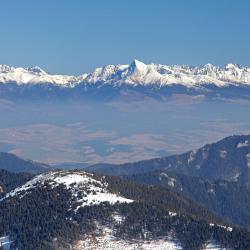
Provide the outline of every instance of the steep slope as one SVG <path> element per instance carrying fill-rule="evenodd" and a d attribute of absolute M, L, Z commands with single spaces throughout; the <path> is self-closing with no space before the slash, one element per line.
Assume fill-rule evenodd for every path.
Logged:
<path fill-rule="evenodd" d="M 33 174 L 27 173 L 13 173 L 6 170 L 0 170 L 0 185 L 1 189 L 0 193 L 0 197 L 4 195 L 7 191 L 8 192 L 17 187 L 24 184 L 25 183 L 33 177 Z"/>
<path fill-rule="evenodd" d="M 14 242 L 13 245 L 19 249 L 68 249 L 72 248 L 77 249 L 111 249 L 117 246 L 132 248 L 139 245 L 144 249 L 150 249 L 149 246 L 159 249 L 164 246 L 174 249 L 206 249 L 209 242 L 222 248 L 247 249 L 249 245 L 250 232 L 236 227 L 231 227 L 201 207 L 177 194 L 165 188 L 148 186 L 132 183 L 118 178 L 101 176 L 90 174 L 80 171 L 55 171 L 37 176 L 22 186 L 10 191 L 0 202 L 0 234 L 9 233 Z"/>
<path fill-rule="evenodd" d="M 44 174 L 39 175 L 35 177 L 31 180 L 27 182 L 23 185 L 14 189 L 5 195 L 4 199 L 17 196 L 22 197 L 33 190 L 40 186 L 42 187 L 48 185 L 53 189 L 61 185 L 64 185 L 66 189 L 71 191 L 72 197 L 72 206 L 74 206 L 74 209 L 77 210 L 81 207 L 92 205 L 99 204 L 103 202 L 108 202 L 112 204 L 119 202 L 128 202 L 128 203 L 133 201 L 108 192 L 107 187 L 108 183 L 105 182 L 105 180 L 98 180 L 98 178 L 92 178 L 93 174 L 90 174 L 78 172 L 65 172 L 61 171 L 59 172 L 51 172 Z"/>
<path fill-rule="evenodd" d="M 118 165 L 100 164 L 88 168 L 88 171 L 92 171 L 110 175 L 117 175 L 135 181 L 152 185 L 159 185 L 170 188 L 181 193 L 191 199 L 209 209 L 213 212 L 233 223 L 248 227 L 250 226 L 249 214 L 250 208 L 250 193 L 249 189 L 250 183 L 249 176 L 250 136 L 245 136 L 234 136 L 228 137 L 216 143 L 206 145 L 198 150 L 188 152 L 184 154 L 126 164 Z"/>
<path fill-rule="evenodd" d="M 214 213 L 232 223 L 250 228 L 250 190 L 237 183 L 219 180 L 217 181 L 208 180 L 198 177 L 189 176 L 166 171 L 155 171 L 137 175 L 126 176 L 127 179 L 134 181 L 151 185 L 159 185 L 176 191 L 202 205 Z"/>
<path fill-rule="evenodd" d="M 40 68 L 39 67 L 23 68 L 19 67 L 17 68 L 5 65 L 0 65 L 0 82 L 3 83 L 14 83 L 18 85 L 26 84 L 30 84 L 49 83 L 62 86 L 69 86 L 72 82 L 76 81 L 76 78 L 72 76 L 58 75 L 53 75 L 49 74 Z"/>
<path fill-rule="evenodd" d="M 87 170 L 97 172 L 108 175 L 116 175 L 118 176 L 140 174 L 150 172 L 157 170 L 168 171 L 194 176 L 203 177 L 212 180 L 223 180 L 235 182 L 250 188 L 250 135 L 241 135 L 239 136 L 231 136 L 212 144 L 208 144 L 197 150 L 187 152 L 183 154 L 143 161 L 118 165 L 100 164 L 89 167 Z"/>
<path fill-rule="evenodd" d="M 119 66 L 110 65 L 97 69 L 92 73 L 82 78 L 82 81 L 90 83 L 103 82 L 111 84 L 120 84 L 124 83 L 136 85 L 146 85 L 155 84 L 161 86 L 172 84 L 182 84 L 189 87 L 194 87 L 200 84 L 205 84 L 212 83 L 218 86 L 225 86 L 229 83 L 240 83 L 249 84 L 250 80 L 250 72 L 249 68 L 232 64 L 228 64 L 223 68 L 217 67 L 211 64 L 207 64 L 200 67 L 192 67 L 181 65 L 170 66 L 157 64 L 151 64 L 147 65 L 135 59 L 130 65 L 117 65 Z"/>
<path fill-rule="evenodd" d="M 15 173 L 24 172 L 31 173 L 35 174 L 47 171 L 51 169 L 50 166 L 45 164 L 36 162 L 29 160 L 25 160 L 21 158 L 20 158 L 13 154 L 2 152 L 0 152 L 0 169 L 3 169 L 12 172 L 17 172 Z"/>

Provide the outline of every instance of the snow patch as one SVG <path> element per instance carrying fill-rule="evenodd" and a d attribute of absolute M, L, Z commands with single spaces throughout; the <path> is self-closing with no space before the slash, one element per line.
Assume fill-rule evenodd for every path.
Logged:
<path fill-rule="evenodd" d="M 220 158 L 224 158 L 224 160 L 227 156 L 227 151 L 225 150 L 220 150 L 219 152 Z"/>
<path fill-rule="evenodd" d="M 114 213 L 112 216 L 112 217 L 117 224 L 120 224 L 124 222 L 125 221 L 125 217 L 121 215 L 118 213 Z"/>
<path fill-rule="evenodd" d="M 212 227 L 216 226 L 224 229 L 230 232 L 234 231 L 233 230 L 233 229 L 234 228 L 230 227 L 224 225 L 214 224 L 208 224 Z"/>
<path fill-rule="evenodd" d="M 241 142 L 237 144 L 237 148 L 240 148 L 250 146 L 250 144 L 248 140 L 243 141 L 245 142 Z"/>
<path fill-rule="evenodd" d="M 210 193 L 215 194 L 215 190 L 212 188 L 214 187 L 210 187 L 207 192 Z"/>
<path fill-rule="evenodd" d="M 177 214 L 177 213 L 169 211 L 169 216 L 173 217 L 178 215 Z"/>
<path fill-rule="evenodd" d="M 250 154 L 249 152 L 246 156 L 247 164 L 248 168 L 250 168 Z"/>
<path fill-rule="evenodd" d="M 197 151 L 196 150 L 192 150 L 194 151 L 191 151 L 188 159 L 188 163 L 189 165 L 192 161 L 193 163 L 193 160 L 196 158 L 194 157 Z"/>
<path fill-rule="evenodd" d="M 162 239 L 149 241 L 144 241 L 140 240 L 136 241 L 128 241 L 121 239 L 116 238 L 113 234 L 113 229 L 107 227 L 101 226 L 98 234 L 90 235 L 85 236 L 83 239 L 78 241 L 73 248 L 73 250 L 94 250 L 92 249 L 99 250 L 133 250 L 137 249 L 144 250 L 181 250 L 182 248 L 179 243 L 170 238 L 166 239 Z"/>
<path fill-rule="evenodd" d="M 203 250 L 226 250 L 226 248 L 224 248 L 220 247 L 217 243 L 216 245 L 216 242 L 207 242 L 207 244 L 205 245 Z"/>
<path fill-rule="evenodd" d="M 175 186 L 176 179 L 171 177 L 166 173 L 162 172 L 163 173 L 160 173 L 159 179 L 162 180 L 162 178 L 166 178 L 167 180 L 168 186 L 173 187 Z"/>
<path fill-rule="evenodd" d="M 200 169 L 201 168 L 201 164 L 200 166 L 199 164 L 195 166 L 196 169 Z"/>
<path fill-rule="evenodd" d="M 231 181 L 236 182 L 237 182 L 240 176 L 240 172 L 236 171 L 236 173 L 231 177 Z"/>
<path fill-rule="evenodd" d="M 115 194 L 108 191 L 108 185 L 103 177 L 101 181 L 94 178 L 93 174 L 88 173 L 80 171 L 57 171 L 39 175 L 32 179 L 22 186 L 6 194 L 6 195 L 2 200 L 10 197 L 17 196 L 21 199 L 23 197 L 29 193 L 33 189 L 39 186 L 43 186 L 46 182 L 53 188 L 58 186 L 62 184 L 71 192 L 73 201 L 78 205 L 75 211 L 77 211 L 81 207 L 92 205 L 99 204 L 103 202 L 107 202 L 111 204 L 120 203 L 129 203 L 134 201 Z"/>
<path fill-rule="evenodd" d="M 217 225 L 217 226 L 222 228 L 225 229 L 230 232 L 234 230 L 233 229 L 232 227 L 228 227 L 223 225 Z"/>

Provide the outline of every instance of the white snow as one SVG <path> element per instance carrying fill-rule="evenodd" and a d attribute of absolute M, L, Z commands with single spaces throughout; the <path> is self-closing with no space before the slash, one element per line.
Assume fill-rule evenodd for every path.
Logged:
<path fill-rule="evenodd" d="M 99 204 L 103 202 L 107 202 L 111 204 L 117 203 L 128 203 L 133 202 L 133 200 L 125 198 L 117 194 L 111 193 L 108 190 L 108 184 L 106 183 L 104 178 L 100 181 L 95 179 L 92 174 L 86 173 L 82 171 L 57 171 L 39 175 L 32 179 L 22 186 L 6 194 L 6 195 L 2 200 L 10 197 L 17 196 L 21 198 L 32 190 L 38 186 L 46 184 L 45 182 L 50 184 L 52 188 L 64 183 L 66 189 L 70 190 L 75 202 L 78 205 L 76 211 L 81 207 L 90 205 Z M 79 196 L 79 191 L 84 194 L 81 196 Z"/>
<path fill-rule="evenodd" d="M 169 211 L 169 216 L 173 217 L 178 215 L 177 214 L 177 213 Z"/>
<path fill-rule="evenodd" d="M 20 85 L 25 84 L 49 83 L 58 85 L 64 87 L 73 87 L 81 83 L 88 84 L 97 84 L 95 83 L 111 84 L 115 86 L 123 84 L 135 85 L 156 85 L 160 87 L 163 86 L 175 84 L 180 84 L 186 86 L 186 87 L 199 88 L 208 84 L 213 84 L 219 87 L 224 87 L 230 84 L 239 85 L 239 84 L 250 85 L 250 68 L 228 63 L 225 67 L 218 67 L 211 64 L 207 64 L 199 67 L 180 65 L 174 65 L 172 66 L 156 64 L 145 64 L 135 59 L 130 65 L 108 65 L 101 68 L 97 68 L 91 73 L 78 76 L 58 75 L 48 73 L 38 67 L 28 68 L 16 68 L 5 65 L 0 65 L 0 83 L 16 83 Z"/>
<path fill-rule="evenodd" d="M 223 248 L 219 246 L 219 245 L 214 242 L 206 242 L 208 243 L 204 246 L 204 250 L 226 250 L 226 248 Z"/>
<path fill-rule="evenodd" d="M 190 165 L 191 161 L 192 163 L 195 158 L 195 156 L 197 152 L 198 151 L 195 150 L 191 151 L 188 159 L 188 165 L 189 163 Z"/>
<path fill-rule="evenodd" d="M 237 182 L 241 174 L 240 172 L 236 171 L 232 177 L 231 176 L 231 181 L 236 182 Z"/>
<path fill-rule="evenodd" d="M 215 189 L 214 191 L 213 184 L 212 186 L 208 188 L 207 192 L 210 193 L 215 194 Z"/>
<path fill-rule="evenodd" d="M 220 158 L 224 158 L 224 160 L 227 156 L 227 151 L 225 150 L 220 150 L 219 152 Z"/>
<path fill-rule="evenodd" d="M 121 215 L 120 214 L 115 212 L 112 216 L 112 217 L 117 224 L 120 224 L 124 222 L 125 221 L 125 217 Z"/>
<path fill-rule="evenodd" d="M 179 243 L 174 240 L 170 237 L 167 239 L 163 239 L 147 241 L 127 241 L 120 239 L 115 238 L 112 234 L 112 230 L 106 227 L 102 227 L 101 233 L 98 235 L 87 236 L 83 239 L 78 241 L 73 248 L 73 250 L 130 250 L 136 250 L 134 249 L 143 250 L 184 250 Z M 227 250 L 221 247 L 214 242 L 207 242 L 202 249 L 205 250 Z"/>
<path fill-rule="evenodd" d="M 23 185 L 22 186 L 15 189 L 6 194 L 4 198 L 0 199 L 0 201 L 4 199 L 18 195 L 21 199 L 24 195 L 28 194 L 31 189 L 35 188 L 37 184 L 44 184 L 44 183 L 47 178 L 47 174 L 46 176 L 42 174 L 37 176 L 31 180 L 27 182 Z"/>
<path fill-rule="evenodd" d="M 237 148 L 240 148 L 250 146 L 250 144 L 248 140 L 243 141 L 245 142 L 241 142 L 237 144 Z"/>
<path fill-rule="evenodd" d="M 52 75 L 47 73 L 43 70 L 36 66 L 36 67 L 29 68 L 25 68 L 17 67 L 19 68 L 10 67 L 6 65 L 0 65 L 0 83 L 15 83 L 19 85 L 24 84 L 31 84 L 48 83 L 55 84 L 63 86 L 67 86 L 70 87 L 72 83 L 76 81 L 78 79 L 77 78 L 73 76 L 61 75 Z"/>
<path fill-rule="evenodd" d="M 162 180 L 162 178 L 166 178 L 168 185 L 168 186 L 173 187 L 175 186 L 176 179 L 169 176 L 168 175 L 167 173 L 162 172 L 161 174 L 160 172 L 159 179 Z"/>
<path fill-rule="evenodd" d="M 195 167 L 196 169 L 200 169 L 201 167 L 198 163 Z"/>
<path fill-rule="evenodd" d="M 230 232 L 234 230 L 232 229 L 234 228 L 223 225 L 216 224 L 217 227 L 223 228 L 224 229 Z M 214 227 L 215 225 L 215 224 L 210 224 L 211 227 Z"/>
<path fill-rule="evenodd" d="M 249 152 L 246 156 L 247 161 L 247 165 L 249 169 L 250 167 L 250 154 Z"/>
<path fill-rule="evenodd" d="M 144 250 L 180 250 L 182 249 L 179 244 L 171 239 L 171 238 L 163 240 L 163 239 L 148 241 L 124 241 L 126 240 L 116 238 L 113 234 L 113 229 L 106 227 L 103 226 L 99 227 L 100 232 L 98 234 L 85 236 L 82 240 L 80 240 L 73 246 L 73 250 L 119 250 L 133 250 L 137 249 Z"/>
<path fill-rule="evenodd" d="M 219 224 L 220 227 L 226 229 L 226 230 L 231 232 L 232 230 L 233 232 L 233 228 L 232 227 L 228 227 L 220 225 Z"/>

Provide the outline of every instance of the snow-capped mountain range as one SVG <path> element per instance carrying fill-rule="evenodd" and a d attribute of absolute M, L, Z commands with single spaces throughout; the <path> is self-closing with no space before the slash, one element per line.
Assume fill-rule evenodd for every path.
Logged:
<path fill-rule="evenodd" d="M 207 64 L 203 66 L 198 67 L 179 65 L 170 66 L 157 64 L 145 64 L 135 59 L 130 65 L 108 65 L 101 68 L 96 68 L 92 73 L 84 74 L 77 76 L 60 75 L 50 74 L 38 67 L 26 68 L 17 68 L 4 65 L 0 65 L 0 83 L 3 84 L 14 83 L 18 85 L 43 84 L 51 84 L 63 87 L 74 87 L 81 84 L 87 84 L 91 85 L 100 84 L 119 86 L 121 85 L 138 86 L 142 85 L 145 86 L 155 85 L 161 87 L 176 84 L 182 85 L 189 88 L 196 88 L 203 85 L 212 84 L 218 87 L 222 87 L 230 85 L 241 86 L 250 86 L 250 68 L 233 64 L 228 64 L 224 67 L 218 67 L 211 64 Z"/>

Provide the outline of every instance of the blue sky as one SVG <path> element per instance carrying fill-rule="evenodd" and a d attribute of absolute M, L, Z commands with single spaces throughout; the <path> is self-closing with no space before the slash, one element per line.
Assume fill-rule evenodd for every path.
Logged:
<path fill-rule="evenodd" d="M 171 0 L 62 0 L 58 1 L 54 0 L 2 0 L 0 10 L 0 64 L 7 64 L 17 66 L 32 66 L 37 65 L 52 73 L 77 74 L 91 71 L 96 67 L 108 64 L 130 63 L 134 58 L 144 61 L 145 63 L 180 64 L 198 65 L 208 63 L 223 65 L 229 62 L 237 63 L 250 66 L 250 0 Z"/>

